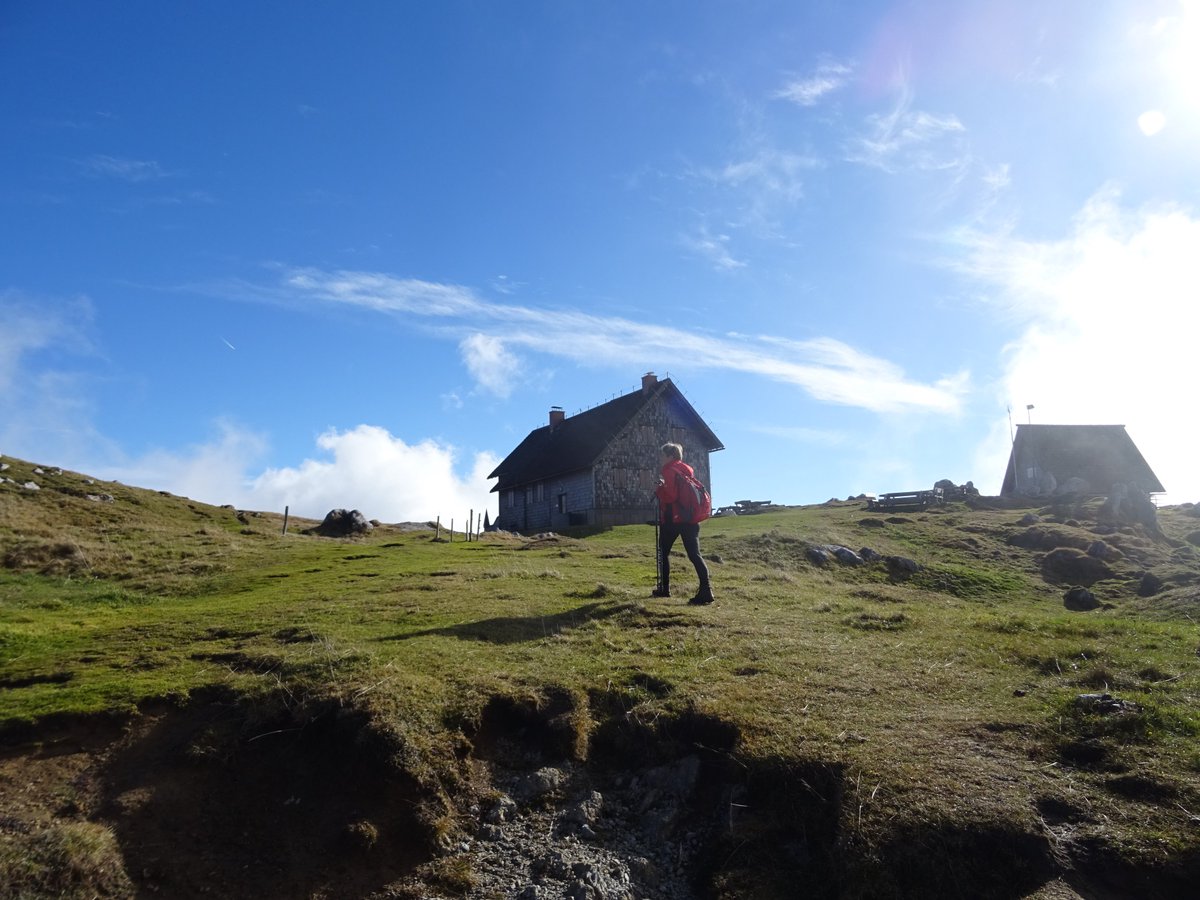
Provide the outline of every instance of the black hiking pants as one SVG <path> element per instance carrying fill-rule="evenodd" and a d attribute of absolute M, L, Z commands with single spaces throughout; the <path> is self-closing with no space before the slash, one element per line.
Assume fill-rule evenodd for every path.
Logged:
<path fill-rule="evenodd" d="M 681 538 L 685 550 L 689 559 L 695 568 L 700 584 L 701 593 L 710 587 L 709 572 L 699 548 L 699 524 L 688 524 L 666 523 L 659 526 L 659 555 L 661 563 L 661 589 L 669 592 L 670 574 L 670 563 L 669 554 L 677 538 Z"/>

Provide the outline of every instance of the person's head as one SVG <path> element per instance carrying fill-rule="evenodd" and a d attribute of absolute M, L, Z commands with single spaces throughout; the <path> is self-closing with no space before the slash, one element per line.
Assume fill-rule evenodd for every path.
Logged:
<path fill-rule="evenodd" d="M 661 446 L 660 451 L 664 459 L 681 461 L 683 456 L 683 449 L 681 445 L 677 443 L 669 442 Z"/>

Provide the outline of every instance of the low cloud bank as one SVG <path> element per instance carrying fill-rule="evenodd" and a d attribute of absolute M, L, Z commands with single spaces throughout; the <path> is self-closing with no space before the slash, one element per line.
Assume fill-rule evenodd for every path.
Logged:
<path fill-rule="evenodd" d="M 361 425 L 345 432 L 329 431 L 318 437 L 318 446 L 332 457 L 324 460 L 307 459 L 297 467 L 267 470 L 253 481 L 249 491 L 255 502 L 265 508 L 280 509 L 287 504 L 295 514 L 319 518 L 334 507 L 357 508 L 368 517 L 388 522 L 430 521 L 440 516 L 447 525 L 451 518 L 464 525 L 471 509 L 480 516 L 492 500 L 487 476 L 499 461 L 492 453 L 476 453 L 470 472 L 462 477 L 456 471 L 457 450 L 429 439 L 411 446 L 379 426 Z"/>
<path fill-rule="evenodd" d="M 180 452 L 157 451 L 122 466 L 95 473 L 100 477 L 162 490 L 216 505 L 230 504 L 245 509 L 282 512 L 286 506 L 293 515 L 320 519 L 333 508 L 355 508 L 369 518 L 386 522 L 454 520 L 458 528 L 464 527 L 471 509 L 480 517 L 493 501 L 487 476 L 499 461 L 492 453 L 476 453 L 466 474 L 460 474 L 457 448 L 430 440 L 411 445 L 380 427 L 364 424 L 345 431 L 329 430 L 316 440 L 322 457 L 306 459 L 294 467 L 269 468 L 257 475 L 249 474 L 267 449 L 264 437 L 223 422 L 218 440 Z"/>

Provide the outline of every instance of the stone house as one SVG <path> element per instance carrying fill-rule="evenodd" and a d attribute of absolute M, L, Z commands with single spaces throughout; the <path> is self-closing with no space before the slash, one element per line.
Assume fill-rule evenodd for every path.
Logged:
<path fill-rule="evenodd" d="M 1118 484 L 1134 487 L 1146 494 L 1163 493 L 1164 488 L 1122 425 L 1076 425 L 1018 424 L 1001 492 L 1001 496 L 1046 497 L 1061 495 L 1106 496 Z"/>
<path fill-rule="evenodd" d="M 607 526 L 651 522 L 655 515 L 654 488 L 660 464 L 659 447 L 670 440 L 684 447 L 684 461 L 693 467 L 698 478 L 711 489 L 709 454 L 725 448 L 669 378 L 659 379 L 651 372 L 642 377 L 641 389 L 569 417 L 557 406 L 550 410 L 548 424 L 532 431 L 488 476 L 499 480 L 492 490 L 499 494 L 499 512 L 494 524 L 501 529 L 528 533 L 557 530 L 571 526 Z"/>

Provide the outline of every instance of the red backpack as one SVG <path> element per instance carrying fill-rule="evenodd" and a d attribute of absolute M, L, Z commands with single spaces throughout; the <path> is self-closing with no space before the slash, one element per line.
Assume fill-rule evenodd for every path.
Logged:
<path fill-rule="evenodd" d="M 676 471 L 676 502 L 680 522 L 688 524 L 697 524 L 711 517 L 711 498 L 703 483 L 694 477 L 682 472 Z"/>

